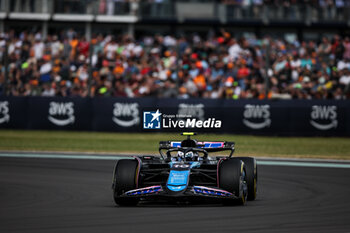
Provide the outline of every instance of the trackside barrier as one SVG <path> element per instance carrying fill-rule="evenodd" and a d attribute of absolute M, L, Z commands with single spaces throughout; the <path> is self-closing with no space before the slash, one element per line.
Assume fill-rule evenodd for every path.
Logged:
<path fill-rule="evenodd" d="M 7 97 L 1 96 L 0 101 L 0 128 L 13 129 L 47 129 L 107 131 L 124 132 L 187 131 L 246 134 L 265 135 L 316 136 L 350 136 L 350 101 L 343 100 L 339 101 L 333 100 L 310 100 L 306 101 L 296 100 L 278 100 L 274 101 L 264 100 L 230 100 L 190 99 L 186 100 L 176 99 L 140 98 L 135 99 L 125 98 L 85 98 Z M 171 124 L 168 120 L 185 119 L 187 115 L 200 120 L 221 120 L 221 128 L 183 128 L 163 127 Z M 162 129 L 143 129 L 144 111 L 156 111 L 158 109 L 162 115 Z"/>

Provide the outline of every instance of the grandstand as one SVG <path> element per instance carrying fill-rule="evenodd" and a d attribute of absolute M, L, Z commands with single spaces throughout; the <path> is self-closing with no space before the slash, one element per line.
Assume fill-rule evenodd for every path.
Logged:
<path fill-rule="evenodd" d="M 350 98 L 350 41 L 348 37 L 350 21 L 350 2 L 343 0 L 233 0 L 213 1 L 197 0 L 189 1 L 153 0 L 147 1 L 105 0 L 0 0 L 0 60 L 2 68 L 0 75 L 0 95 L 21 96 L 93 96 L 140 97 L 144 96 L 190 98 L 263 99 L 267 98 L 288 99 L 343 99 Z"/>

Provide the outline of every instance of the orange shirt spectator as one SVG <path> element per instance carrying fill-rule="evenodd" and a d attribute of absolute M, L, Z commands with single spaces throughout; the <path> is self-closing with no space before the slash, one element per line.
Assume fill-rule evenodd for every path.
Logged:
<path fill-rule="evenodd" d="M 205 89 L 206 87 L 206 82 L 205 78 L 203 74 L 200 74 L 196 76 L 193 81 L 194 81 L 194 82 L 200 90 L 201 89 Z"/>

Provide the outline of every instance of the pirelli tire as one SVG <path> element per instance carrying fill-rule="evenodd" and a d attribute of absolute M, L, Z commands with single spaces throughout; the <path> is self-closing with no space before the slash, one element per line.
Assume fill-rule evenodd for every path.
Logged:
<path fill-rule="evenodd" d="M 243 162 L 239 159 L 235 158 L 221 160 L 218 169 L 219 188 L 223 189 L 232 193 L 238 198 L 236 199 L 225 199 L 223 202 L 224 205 L 245 205 L 247 198 L 247 188 L 245 172 L 245 166 Z"/>
<path fill-rule="evenodd" d="M 241 160 L 244 162 L 246 170 L 246 176 L 248 191 L 248 201 L 255 200 L 257 196 L 257 190 L 258 174 L 258 170 L 257 166 L 256 159 L 251 157 L 236 157 L 236 158 Z"/>
<path fill-rule="evenodd" d="M 134 206 L 138 204 L 139 200 L 138 198 L 130 197 L 121 197 L 119 196 L 130 190 L 137 188 L 136 186 L 137 174 L 138 167 L 139 165 L 137 160 L 123 159 L 118 161 L 116 165 L 114 170 L 113 183 L 112 187 L 113 189 L 113 195 L 115 203 L 120 206 Z"/>

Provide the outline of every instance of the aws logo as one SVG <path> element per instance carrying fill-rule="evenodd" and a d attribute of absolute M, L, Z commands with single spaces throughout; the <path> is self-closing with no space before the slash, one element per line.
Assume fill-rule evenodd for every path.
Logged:
<path fill-rule="evenodd" d="M 74 103 L 72 102 L 50 102 L 49 105 L 49 114 L 48 118 L 50 122 L 56 125 L 61 126 L 65 126 L 69 124 L 73 124 L 75 122 L 74 109 Z"/>
<path fill-rule="evenodd" d="M 266 127 L 270 127 L 271 123 L 270 114 L 270 106 L 268 105 L 255 105 L 247 104 L 246 106 L 245 104 L 245 109 L 243 114 L 244 116 L 243 123 L 248 127 L 254 129 L 261 129 Z"/>
<path fill-rule="evenodd" d="M 129 127 L 140 124 L 139 110 L 139 106 L 138 103 L 115 103 L 114 106 L 113 115 L 112 120 L 118 125 L 124 127 Z"/>
<path fill-rule="evenodd" d="M 333 128 L 337 128 L 338 123 L 337 116 L 337 106 L 332 105 L 332 106 L 313 105 L 315 106 L 312 106 L 311 117 L 310 124 L 317 129 L 322 130 L 328 130 Z"/>
<path fill-rule="evenodd" d="M 203 104 L 190 104 L 180 103 L 178 107 L 178 115 L 181 116 L 190 116 L 193 118 L 199 119 L 200 120 L 204 120 L 205 113 Z M 180 116 L 179 118 L 181 118 Z"/>
<path fill-rule="evenodd" d="M 0 124 L 7 122 L 11 121 L 10 120 L 9 109 L 9 102 L 7 101 L 0 101 Z"/>

